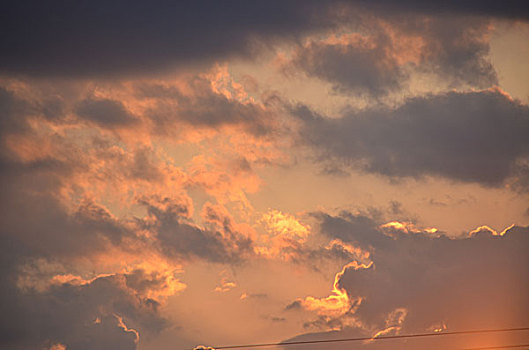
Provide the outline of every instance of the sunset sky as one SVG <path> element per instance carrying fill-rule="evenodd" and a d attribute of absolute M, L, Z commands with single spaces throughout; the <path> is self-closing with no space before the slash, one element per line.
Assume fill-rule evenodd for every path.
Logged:
<path fill-rule="evenodd" d="M 334 1 L 305 0 L 187 1 L 10 1 L 0 2 L 0 154 L 1 202 L 0 219 L 0 350 L 191 349 L 195 347 L 330 339 L 504 328 L 529 327 L 529 4 L 525 1 Z M 453 350 L 529 343 L 529 331 L 523 331 L 399 340 L 368 340 L 364 342 L 274 347 L 269 349 Z"/>

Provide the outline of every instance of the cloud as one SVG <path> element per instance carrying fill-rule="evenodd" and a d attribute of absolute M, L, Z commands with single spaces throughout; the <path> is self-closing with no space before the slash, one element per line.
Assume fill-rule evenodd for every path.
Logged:
<path fill-rule="evenodd" d="M 475 15 L 527 19 L 529 14 L 526 4 L 521 1 L 507 1 L 499 5 L 474 1 L 462 3 L 430 2 L 426 4 L 419 1 L 394 2 L 390 0 L 374 4 L 363 1 L 344 2 L 294 1 L 274 1 L 258 2 L 232 1 L 222 4 L 212 1 L 195 1 L 189 5 L 164 1 L 148 5 L 140 1 L 117 1 L 111 5 L 101 2 L 78 3 L 65 6 L 60 0 L 43 3 L 36 1 L 4 2 L 0 11 L 6 15 L 2 23 L 1 32 L 10 34 L 1 37 L 0 50 L 4 53 L 0 60 L 0 72 L 27 74 L 37 76 L 82 76 L 87 77 L 156 72 L 176 65 L 209 62 L 236 56 L 249 57 L 264 43 L 298 38 L 307 33 L 331 27 L 339 22 L 350 22 L 351 18 L 337 15 L 336 10 L 344 7 L 365 8 L 381 14 L 408 12 L 433 14 L 437 13 Z"/>
<path fill-rule="evenodd" d="M 428 230 L 412 232 L 403 227 L 392 233 L 390 226 L 380 224 L 373 220 L 368 224 L 369 219 L 348 212 L 344 212 L 338 216 L 319 214 L 322 234 L 343 239 L 369 251 L 372 264 L 362 268 L 355 262 L 347 265 L 336 276 L 333 293 L 328 298 L 308 298 L 298 300 L 296 306 L 317 311 L 319 318 L 310 325 L 323 328 L 345 330 L 343 334 L 334 334 L 334 339 L 356 330 L 365 336 L 394 332 L 403 334 L 431 331 L 438 328 L 452 330 L 514 327 L 528 323 L 529 305 L 526 296 L 529 289 L 529 261 L 526 253 L 529 246 L 529 227 L 513 226 L 500 233 L 488 228 L 479 228 L 469 235 L 456 238 L 432 234 Z M 340 297 L 341 308 L 327 307 L 328 301 Z M 364 222 L 369 231 L 361 230 L 358 224 L 359 220 Z"/>
<path fill-rule="evenodd" d="M 201 228 L 186 219 L 187 208 L 168 198 L 160 200 L 142 201 L 147 210 L 150 216 L 145 220 L 138 221 L 143 228 L 155 233 L 158 249 L 169 257 L 179 259 L 188 259 L 199 258 L 209 261 L 226 263 L 240 261 L 244 256 L 253 255 L 253 244 L 251 238 L 235 229 L 231 218 L 214 206 L 205 206 L 205 213 L 206 219 L 210 224 L 208 228 Z"/>
<path fill-rule="evenodd" d="M 478 0 L 467 1 L 463 3 L 455 1 L 448 2 L 438 1 L 430 1 L 426 3 L 419 0 L 408 0 L 402 1 L 386 0 L 380 1 L 373 5 L 370 1 L 361 0 L 356 2 L 362 6 L 371 5 L 375 8 L 389 12 L 409 12 L 414 13 L 443 14 L 448 13 L 481 16 L 501 17 L 515 19 L 529 19 L 529 9 L 524 1 L 518 0 L 507 1 L 504 6 L 493 2 L 484 3 Z"/>
<path fill-rule="evenodd" d="M 287 72 L 299 70 L 332 83 L 335 89 L 342 93 L 360 94 L 369 97 L 380 97 L 396 91 L 406 91 L 411 78 L 419 74 L 427 74 L 436 77 L 437 81 L 450 86 L 463 86 L 468 85 L 480 88 L 486 88 L 498 83 L 496 73 L 488 58 L 489 46 L 487 34 L 491 29 L 490 21 L 485 18 L 470 18 L 466 16 L 427 16 L 368 12 L 349 15 L 355 19 L 349 29 L 343 29 L 343 34 L 331 33 L 323 39 L 321 34 L 309 38 L 306 43 L 295 49 L 291 58 L 283 66 Z"/>
<path fill-rule="evenodd" d="M 126 145 L 113 133 L 98 133 L 102 128 L 130 127 L 127 115 L 133 115 L 114 99 L 89 99 L 88 110 L 77 110 L 84 118 L 93 119 L 89 127 L 75 119 L 62 119 L 62 109 L 56 119 L 45 113 L 56 107 L 42 95 L 21 82 L 22 89 L 0 89 L 1 109 L 1 128 L 0 178 L 4 191 L 0 201 L 2 225 L 0 229 L 0 302 L 3 312 L 0 318 L 0 347 L 25 350 L 30 348 L 115 349 L 135 349 L 144 336 L 155 334 L 168 326 L 169 322 L 159 312 L 166 298 L 180 292 L 186 286 L 178 280 L 179 262 L 188 259 L 200 259 L 217 262 L 233 262 L 252 252 L 251 239 L 238 231 L 238 226 L 220 210 L 211 207 L 207 228 L 201 228 L 190 219 L 193 208 L 184 190 L 185 177 L 180 170 L 161 160 L 157 150 L 145 145 Z M 115 215 L 121 211 L 111 197 L 127 199 L 126 214 Z M 75 105 L 75 98 L 63 93 L 67 108 Z M 158 200 L 158 187 L 162 187 L 168 201 Z M 137 217 L 129 211 L 132 206 L 140 208 Z"/>
<path fill-rule="evenodd" d="M 462 93 L 452 92 L 409 99 L 402 105 L 394 109 L 373 108 L 358 112 L 352 111 L 344 114 L 342 118 L 332 119 L 319 116 L 302 107 L 295 111 L 304 123 L 301 130 L 302 141 L 312 146 L 321 157 L 331 163 L 349 166 L 372 173 L 393 177 L 419 177 L 427 175 L 443 177 L 464 182 L 473 182 L 488 186 L 501 186 L 514 176 L 518 181 L 528 175 L 523 163 L 529 155 L 529 143 L 526 136 L 529 132 L 529 108 L 498 90 L 486 90 Z"/>
<path fill-rule="evenodd" d="M 4 102 L 2 139 L 5 143 L 0 156 L 2 183 L 11 183 L 2 202 L 3 231 L 13 236 L 36 257 L 91 257 L 93 253 L 116 249 L 130 252 L 144 250 L 161 254 L 169 259 L 197 258 L 220 262 L 233 262 L 245 255 L 253 254 L 252 240 L 246 227 L 239 226 L 221 205 L 204 205 L 204 217 L 207 227 L 201 227 L 190 220 L 194 206 L 185 191 L 189 187 L 204 189 L 220 199 L 225 196 L 233 200 L 245 200 L 244 194 L 257 186 L 255 177 L 246 158 L 234 165 L 213 158 L 195 157 L 188 168 L 189 175 L 171 163 L 160 148 L 139 143 L 124 144 L 120 135 L 100 133 L 101 129 L 125 126 L 130 127 L 138 121 L 124 105 L 130 105 L 137 111 L 136 101 L 124 103 L 114 98 L 87 97 L 76 103 L 75 96 L 68 102 L 80 116 L 95 123 L 88 128 L 72 119 L 46 119 L 43 111 L 46 106 L 45 94 L 21 82 L 15 90 L 0 89 L 0 97 Z M 216 85 L 214 93 L 211 80 L 200 78 L 194 81 L 203 88 L 208 96 L 217 96 L 227 105 L 240 103 L 227 97 L 228 93 L 220 82 Z M 135 218 L 131 215 L 115 217 L 116 204 L 142 208 L 148 216 Z M 177 105 L 185 105 L 185 100 L 201 94 L 192 89 L 183 101 L 178 100 Z M 255 115 L 250 113 L 233 122 L 238 123 Z M 220 125 L 224 122 L 221 118 L 213 123 L 212 128 Z M 190 123 L 197 122 L 184 112 Z M 226 114 L 227 119 L 234 117 L 235 112 Z M 221 70 L 219 79 L 227 78 Z M 108 96 L 102 87 L 99 94 Z M 118 96 L 127 95 L 125 88 Z M 235 169 L 228 173 L 226 167 Z M 206 102 L 197 103 L 204 107 Z"/>
<path fill-rule="evenodd" d="M 138 334 L 155 333 L 164 328 L 167 322 L 158 313 L 158 307 L 164 298 L 181 290 L 183 286 L 171 272 L 174 268 L 167 264 L 156 265 L 161 260 L 149 245 L 139 239 L 135 227 L 125 220 L 118 219 L 105 207 L 92 201 L 83 201 L 77 206 L 69 206 L 62 202 L 58 193 L 64 176 L 68 176 L 68 172 L 48 167 L 40 168 L 33 165 L 22 165 L 13 162 L 0 173 L 2 184 L 10 183 L 1 200 L 0 254 L 1 258 L 0 281 L 0 302 L 3 312 L 0 318 L 0 346 L 12 349 L 27 349 L 62 344 L 68 348 L 85 349 L 102 348 L 136 349 Z M 149 265 L 144 261 L 138 264 L 144 257 L 151 265 L 142 269 L 138 265 Z"/>
<path fill-rule="evenodd" d="M 82 201 L 78 207 L 65 205 L 57 194 L 64 173 L 50 174 L 40 169 L 21 167 L 21 176 L 16 172 L 2 171 L 2 182 L 11 184 L 1 201 L 0 255 L 2 259 L 0 273 L 0 304 L 4 311 L 0 320 L 0 347 L 19 349 L 39 348 L 59 344 L 75 349 L 112 348 L 135 349 L 142 334 L 156 333 L 166 327 L 167 321 L 158 313 L 158 308 L 168 296 L 176 294 L 185 287 L 175 275 L 175 264 L 168 261 L 154 248 L 154 242 L 144 239 L 133 222 L 117 218 L 105 207 L 92 201 Z"/>
<path fill-rule="evenodd" d="M 53 1 L 46 4 L 31 1 L 22 3 L 17 2 L 3 3 L 1 12 L 9 14 L 2 23 L 2 32 L 10 33 L 9 37 L 3 35 L 0 44 L 0 50 L 5 53 L 0 62 L 0 71 L 35 75 L 82 76 L 113 75 L 159 71 L 175 64 L 205 62 L 236 56 L 250 56 L 255 49 L 255 40 L 260 39 L 265 42 L 273 38 L 295 37 L 303 32 L 327 25 L 329 18 L 314 18 L 315 9 L 327 8 L 314 2 L 305 2 L 301 8 L 297 2 L 272 1 L 252 3 L 238 1 L 221 4 L 211 1 L 199 1 L 185 4 L 166 1 L 148 5 L 140 1 L 118 1 L 110 5 L 103 3 L 78 3 L 66 6 L 60 1 Z"/>
<path fill-rule="evenodd" d="M 287 334 L 303 314 L 314 312 L 316 319 L 305 322 L 307 329 L 337 329 L 366 334 L 390 334 L 428 327 L 455 327 L 470 322 L 455 311 L 492 300 L 497 303 L 476 312 L 485 325 L 494 311 L 499 321 L 510 321 L 526 310 L 523 298 L 511 289 L 528 290 L 524 271 L 527 229 L 513 226 L 499 233 L 484 225 L 457 240 L 407 222 L 384 222 L 370 215 L 315 213 L 308 219 L 319 221 L 319 232 L 281 206 L 262 215 L 249 200 L 261 208 L 276 193 L 268 189 L 253 197 L 267 179 L 274 184 L 278 169 L 261 167 L 289 163 L 298 154 L 292 149 L 294 128 L 301 123 L 299 136 L 335 169 L 346 166 L 392 177 L 436 176 L 493 186 L 509 185 L 528 188 L 528 108 L 497 90 L 446 93 L 413 98 L 394 108 L 371 107 L 362 111 L 346 110 L 341 119 L 329 119 L 299 107 L 296 120 L 286 117 L 285 99 L 270 89 L 266 68 L 241 78 L 248 81 L 249 91 L 235 78 L 245 66 L 239 58 L 250 58 L 260 65 L 288 44 L 298 45 L 291 65 L 333 83 L 338 89 L 382 96 L 406 88 L 410 69 L 444 75 L 451 85 L 491 86 L 497 80 L 487 59 L 490 16 L 528 18 L 525 11 L 514 12 L 509 2 L 495 16 L 495 5 L 391 3 L 297 1 L 156 3 L 148 5 L 139 2 L 87 3 L 42 2 L 30 1 L 1 3 L 0 40 L 0 177 L 2 188 L 0 205 L 0 347 L 14 349 L 136 349 L 168 326 L 187 343 L 198 336 L 191 328 L 204 324 L 199 313 L 174 315 L 189 318 L 181 330 L 163 316 L 167 300 L 187 287 L 178 277 L 184 267 L 190 273 L 244 265 L 247 270 L 238 275 L 219 276 L 219 283 L 203 288 L 208 282 L 200 276 L 187 278 L 203 295 L 190 293 L 170 306 L 201 301 L 189 310 L 231 301 L 258 318 L 255 306 L 271 307 L 290 299 L 288 319 L 269 310 L 259 317 Z M 295 297 L 317 279 L 305 275 L 293 289 L 273 283 L 305 265 L 318 272 L 340 264 L 330 295 Z M 445 309 L 427 309 L 426 297 L 413 295 L 412 286 L 444 303 Z M 255 276 L 255 268 L 277 267 L 272 276 Z M 348 30 L 363 25 L 362 33 L 329 34 L 329 29 Z M 228 330 L 216 326 L 210 337 L 231 337 Z M 438 19 L 431 15 L 434 8 L 446 10 Z M 395 202 L 392 214 L 405 215 Z M 413 6 L 417 15 L 402 15 Z M 480 275 L 497 279 L 494 286 Z M 257 329 L 250 320 L 242 328 Z M 168 341 L 162 336 L 153 347 Z"/>
<path fill-rule="evenodd" d="M 116 348 L 125 349 L 135 349 L 142 333 L 157 333 L 167 326 L 167 321 L 156 313 L 156 303 L 142 297 L 140 293 L 131 286 L 127 275 L 114 275 L 106 277 L 100 277 L 86 284 L 78 285 L 66 283 L 52 286 L 42 293 L 31 289 L 19 289 L 6 283 L 5 276 L 2 277 L 2 302 L 4 311 L 1 321 L 2 336 L 0 342 L 1 346 L 16 349 L 38 348 L 48 342 L 59 343 L 71 349 L 91 349 L 95 348 L 108 349 Z M 135 328 L 140 329 L 139 333 Z"/>
<path fill-rule="evenodd" d="M 382 95 L 400 87 L 401 83 L 405 78 L 405 73 L 394 60 L 387 56 L 387 38 L 381 37 L 371 40 L 358 37 L 352 40 L 336 40 L 311 43 L 301 47 L 295 52 L 294 57 L 287 65 L 286 69 L 292 68 L 299 69 L 310 75 L 318 77 L 333 83 L 335 89 L 344 92 L 366 93 L 372 95 Z"/>
<path fill-rule="evenodd" d="M 19 116 L 29 113 L 30 109 L 28 104 L 24 101 L 16 97 L 13 93 L 2 87 L 0 90 L 0 115 L 2 116 L 0 119 L 2 135 L 8 132 L 12 132 L 21 131 L 25 128 L 23 123 L 24 119 Z"/>
<path fill-rule="evenodd" d="M 277 129 L 276 120 L 276 112 L 266 103 L 260 103 L 248 97 L 248 95 L 240 85 L 233 81 L 226 67 L 218 67 L 213 69 L 211 74 L 194 77 L 189 77 L 182 79 L 181 86 L 156 83 L 139 83 L 136 89 L 134 98 L 140 101 L 150 101 L 150 106 L 144 112 L 145 117 L 153 124 L 154 132 L 162 134 L 171 134 L 171 129 L 175 129 L 182 124 L 196 128 L 217 129 L 228 126 L 240 127 L 246 132 L 255 136 L 268 136 Z"/>
<path fill-rule="evenodd" d="M 87 98 L 79 103 L 76 109 L 76 113 L 82 118 L 97 124 L 100 126 L 110 128 L 122 126 L 129 126 L 136 123 L 137 119 L 128 111 L 120 101 L 118 101 L 107 99 Z"/>
<path fill-rule="evenodd" d="M 224 270 L 220 272 L 220 277 L 221 277 L 220 281 L 214 289 L 215 292 L 224 293 L 229 291 L 238 286 L 234 279 L 233 273 L 229 274 L 228 270 Z"/>

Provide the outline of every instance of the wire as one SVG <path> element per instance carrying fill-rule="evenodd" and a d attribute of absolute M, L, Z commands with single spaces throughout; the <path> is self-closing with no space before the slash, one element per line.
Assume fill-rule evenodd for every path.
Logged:
<path fill-rule="evenodd" d="M 460 349 L 463 350 L 488 350 L 501 349 L 520 348 L 525 347 L 529 348 L 529 344 L 518 344 L 516 345 L 507 345 L 499 346 L 483 347 L 479 347 Z"/>
<path fill-rule="evenodd" d="M 224 349 L 256 348 L 259 347 L 284 346 L 292 345 L 325 343 L 346 342 L 358 341 L 375 340 L 397 339 L 440 336 L 474 334 L 521 331 L 525 331 L 529 330 L 529 327 L 521 327 L 517 328 L 491 329 L 444 332 L 430 333 L 412 334 L 388 336 L 380 336 L 375 338 L 371 337 L 348 338 L 305 341 L 295 341 L 275 343 L 265 343 L 255 344 L 235 345 L 211 347 L 213 349 L 219 350 Z M 493 348 L 482 348 L 485 349 L 495 349 Z M 192 349 L 185 349 L 188 350 L 194 350 Z"/>

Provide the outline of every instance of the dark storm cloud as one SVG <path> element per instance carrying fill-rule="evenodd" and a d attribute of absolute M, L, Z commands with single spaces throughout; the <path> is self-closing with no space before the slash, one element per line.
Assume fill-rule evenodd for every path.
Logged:
<path fill-rule="evenodd" d="M 410 99 L 396 109 L 370 109 L 360 112 L 350 112 L 337 119 L 322 118 L 302 106 L 296 112 L 304 122 L 301 134 L 303 140 L 315 148 L 325 161 L 349 165 L 373 173 L 394 177 L 419 177 L 425 175 L 440 176 L 465 182 L 475 182 L 489 186 L 499 186 L 511 177 L 524 178 L 528 175 L 522 161 L 529 156 L 529 108 L 495 90 L 460 93 L 453 92 Z"/>
<path fill-rule="evenodd" d="M 142 72 L 163 69 L 176 63 L 191 63 L 214 60 L 234 55 L 250 55 L 254 47 L 254 39 L 268 39 L 293 36 L 326 24 L 327 18 L 315 18 L 314 9 L 323 7 L 314 2 L 286 1 L 191 1 L 185 2 L 165 1 L 149 2 L 143 1 L 81 2 L 53 1 L 44 3 L 37 1 L 9 1 L 3 3 L 1 10 L 2 15 L 0 50 L 3 54 L 0 63 L 0 70 L 4 72 L 17 72 L 34 75 L 88 76 L 97 75 L 113 75 L 125 72 Z"/>
<path fill-rule="evenodd" d="M 464 237 L 454 238 L 422 232 L 413 232 L 382 226 L 374 220 L 347 212 L 336 216 L 320 213 L 315 215 L 319 218 L 321 234 L 342 239 L 371 252 L 372 266 L 365 268 L 346 267 L 342 275 L 338 277 L 338 287 L 346 292 L 349 298 L 363 297 L 362 301 L 356 310 L 337 316 L 320 315 L 310 326 L 342 328 L 344 332 L 330 332 L 324 337 L 320 334 L 315 334 L 319 340 L 326 337 L 339 338 L 350 336 L 372 336 L 378 331 L 395 327 L 391 332 L 398 331 L 402 334 L 423 332 L 444 326 L 451 330 L 513 327 L 529 323 L 529 301 L 526 296 L 529 291 L 529 227 L 511 227 L 500 235 L 488 228 L 481 228 Z M 412 349 L 445 347 L 434 343 L 408 343 L 406 347 Z M 364 344 L 365 348 L 384 349 L 384 344 Z M 458 339 L 451 346 L 461 347 L 463 339 Z M 303 302 L 297 301 L 289 308 L 300 308 Z M 352 317 L 355 321 L 353 326 L 347 323 Z M 303 341 L 312 336 L 304 336 Z"/>
<path fill-rule="evenodd" d="M 140 1 L 79 1 L 73 2 L 57 0 L 48 2 L 34 1 L 3 1 L 0 10 L 1 17 L 0 26 L 0 71 L 7 73 L 20 73 L 41 76 L 106 76 L 127 73 L 155 71 L 180 63 L 191 63 L 215 60 L 235 55 L 250 56 L 257 46 L 256 41 L 267 42 L 271 40 L 293 38 L 305 33 L 334 25 L 338 17 L 327 10 L 345 6 L 360 6 L 384 13 L 410 11 L 420 13 L 458 13 L 528 19 L 529 15 L 527 3 L 521 1 L 485 2 L 472 1 L 458 2 L 385 1 L 381 2 L 349 1 L 322 2 L 318 1 L 189 1 L 185 2 L 163 1 L 152 2 Z"/>

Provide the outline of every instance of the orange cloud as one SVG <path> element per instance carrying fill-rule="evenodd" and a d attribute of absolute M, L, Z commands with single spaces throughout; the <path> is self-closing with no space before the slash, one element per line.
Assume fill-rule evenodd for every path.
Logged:
<path fill-rule="evenodd" d="M 341 271 L 336 274 L 334 279 L 333 288 L 330 295 L 324 298 L 317 298 L 309 296 L 304 299 L 299 300 L 302 306 L 309 311 L 314 311 L 319 315 L 321 315 L 335 318 L 343 316 L 348 313 L 354 314 L 355 310 L 359 307 L 362 302 L 362 298 L 360 297 L 351 298 L 344 289 L 339 286 L 340 280 L 347 269 L 359 270 L 360 269 L 367 269 L 371 268 L 373 264 L 372 262 L 367 265 L 353 261 L 344 266 Z"/>
<path fill-rule="evenodd" d="M 289 214 L 285 214 L 278 210 L 271 210 L 263 215 L 260 221 L 264 223 L 268 233 L 273 237 L 278 236 L 304 242 L 310 233 L 310 226 L 302 224 L 293 216 Z"/>
<path fill-rule="evenodd" d="M 288 261 L 299 257 L 303 252 L 303 246 L 311 232 L 310 226 L 302 223 L 296 218 L 288 213 L 284 213 L 278 210 L 271 210 L 261 216 L 260 223 L 264 225 L 266 232 L 265 234 L 258 235 L 256 251 L 259 255 L 271 259 L 280 258 Z"/>
<path fill-rule="evenodd" d="M 516 225 L 512 224 L 500 232 L 498 232 L 488 226 L 484 225 L 476 228 L 468 233 L 468 236 L 471 237 L 479 233 L 481 233 L 488 232 L 490 235 L 495 236 L 503 236 L 507 233 L 506 232 L 513 228 Z"/>
<path fill-rule="evenodd" d="M 135 342 L 137 345 L 140 339 L 139 333 L 137 330 L 127 327 L 127 326 L 124 322 L 122 317 L 116 314 L 114 314 L 114 315 L 118 321 L 118 326 L 121 328 L 126 332 L 131 333 L 135 335 Z"/>
<path fill-rule="evenodd" d="M 221 275 L 220 285 L 216 286 L 214 290 L 216 292 L 224 293 L 229 291 L 237 286 L 237 285 L 233 280 L 227 270 L 222 270 Z"/>
<path fill-rule="evenodd" d="M 393 221 L 379 226 L 384 231 L 390 233 L 394 230 L 402 233 L 409 234 L 416 234 L 425 232 L 429 234 L 436 234 L 439 230 L 436 228 L 419 228 L 414 224 L 410 222 L 405 222 Z"/>

